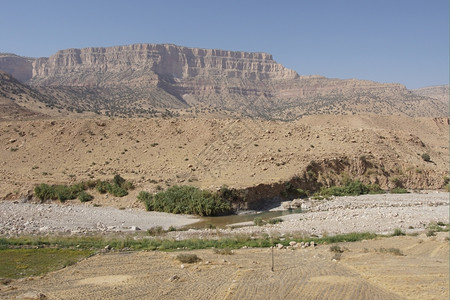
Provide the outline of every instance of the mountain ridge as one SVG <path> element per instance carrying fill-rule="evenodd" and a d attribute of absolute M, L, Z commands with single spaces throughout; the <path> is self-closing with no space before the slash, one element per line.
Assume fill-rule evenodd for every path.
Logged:
<path fill-rule="evenodd" d="M 206 107 L 208 111 L 221 111 L 226 115 L 261 117 L 268 119 L 293 120 L 312 114 L 345 114 L 366 113 L 420 117 L 445 116 L 446 104 L 437 99 L 409 91 L 404 85 L 393 83 L 389 84 L 357 79 L 334 79 L 321 76 L 302 76 L 276 62 L 270 54 L 262 52 L 247 52 L 213 49 L 190 48 L 171 44 L 134 44 L 132 45 L 61 50 L 47 58 L 21 58 L 15 55 L 0 54 L 0 69 L 15 75 L 24 83 L 52 99 L 49 105 L 58 109 L 126 117 L 136 116 L 143 117 L 154 115 L 155 110 L 175 109 L 190 110 L 200 107 Z M 31 63 L 31 78 L 28 70 Z"/>

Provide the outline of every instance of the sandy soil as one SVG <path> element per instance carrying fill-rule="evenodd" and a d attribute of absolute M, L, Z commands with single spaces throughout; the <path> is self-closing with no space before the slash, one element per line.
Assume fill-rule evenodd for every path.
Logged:
<path fill-rule="evenodd" d="M 449 299 L 448 254 L 449 249 L 448 234 L 441 233 L 434 237 L 428 237 L 424 235 L 383 238 L 375 240 L 338 244 L 344 251 L 339 260 L 333 260 L 334 256 L 328 244 L 294 250 L 284 249 L 274 249 L 274 272 L 271 271 L 271 249 L 237 249 L 233 255 L 224 255 L 216 254 L 211 250 L 191 251 L 200 257 L 203 261 L 193 264 L 182 264 L 175 259 L 178 253 L 152 252 L 110 253 L 91 257 L 77 264 L 41 277 L 14 281 L 7 285 L 0 285 L 0 298 L 5 299 L 16 299 L 28 294 L 35 295 L 43 294 L 50 299 L 274 299 Z M 381 251 L 383 249 L 398 249 L 403 255 L 399 256 Z"/>
<path fill-rule="evenodd" d="M 269 184 L 291 179 L 295 175 L 301 176 L 310 162 L 336 158 L 356 160 L 349 170 L 335 169 L 336 173 L 347 172 L 388 188 L 393 184 L 382 174 L 388 174 L 412 189 L 439 189 L 445 185 L 444 178 L 448 173 L 448 125 L 445 119 L 392 117 L 369 115 L 356 116 L 310 116 L 291 123 L 272 121 L 219 119 L 72 119 L 40 120 L 0 122 L 0 199 L 17 199 L 31 194 L 35 185 L 42 183 L 71 183 L 95 179 L 111 179 L 116 173 L 136 184 L 137 190 L 156 191 L 158 186 L 165 188 L 177 184 L 187 184 L 214 190 L 225 184 L 230 187 L 245 188 L 264 183 Z M 358 161 L 362 156 L 373 166 L 362 169 Z M 133 206 L 136 194 L 131 194 L 123 199 Z M 428 152 L 432 161 L 427 163 L 420 156 Z"/>

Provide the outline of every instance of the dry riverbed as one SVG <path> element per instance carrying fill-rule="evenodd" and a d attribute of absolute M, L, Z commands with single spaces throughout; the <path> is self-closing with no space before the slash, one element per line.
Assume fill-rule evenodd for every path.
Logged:
<path fill-rule="evenodd" d="M 180 239 L 192 237 L 215 238 L 229 234 L 285 234 L 285 239 L 290 240 L 289 233 L 328 234 L 357 231 L 386 232 L 392 233 L 396 227 L 405 231 L 423 231 L 416 235 L 387 237 L 350 243 L 344 242 L 333 245 L 342 251 L 336 254 L 329 245 L 324 244 L 305 247 L 277 247 L 273 249 L 243 249 L 233 250 L 233 255 L 222 255 L 209 249 L 189 251 L 201 259 L 198 263 L 183 264 L 175 257 L 187 251 L 167 252 L 155 251 L 103 252 L 60 270 L 40 276 L 8 281 L 0 283 L 0 298 L 7 299 L 144 299 L 269 299 L 273 298 L 302 299 L 449 299 L 448 283 L 449 252 L 448 231 L 429 235 L 423 232 L 425 226 L 431 222 L 449 223 L 448 193 L 429 192 L 425 193 L 394 195 L 371 195 L 355 197 L 343 197 L 318 201 L 308 200 L 303 202 L 304 213 L 283 215 L 284 222 L 274 225 L 257 226 L 246 224 L 242 227 L 180 231 L 168 232 L 169 237 Z M 78 204 L 38 204 L 7 201 L 1 201 L 0 206 L 0 228 L 3 236 L 29 234 L 51 234 L 55 233 L 78 234 L 124 232 L 136 232 L 156 226 L 183 226 L 198 221 L 193 217 L 150 212 L 134 209 L 119 209 L 108 207 L 95 207 Z M 274 253 L 274 269 L 272 270 L 272 253 Z"/>
<path fill-rule="evenodd" d="M 222 229 L 177 231 L 169 234 L 174 237 L 180 239 L 197 236 L 206 237 L 210 235 L 244 233 L 256 234 L 263 233 L 282 233 L 300 232 L 310 235 L 336 234 L 340 233 L 359 232 L 391 233 L 394 229 L 399 228 L 406 232 L 421 231 L 431 222 L 449 223 L 449 194 L 441 192 L 432 192 L 397 194 L 367 195 L 355 197 L 337 197 L 330 200 L 304 200 L 302 206 L 303 212 L 298 214 L 291 214 L 280 217 L 285 221 L 274 225 L 253 226 L 253 222 L 242 223 Z M 9 236 L 36 234 L 80 234 L 95 233 L 136 232 L 158 226 L 167 229 L 171 226 L 178 228 L 200 221 L 197 217 L 186 215 L 178 215 L 154 212 L 148 212 L 138 209 L 120 209 L 109 207 L 96 207 L 80 204 L 40 204 L 18 201 L 0 201 L 0 235 Z"/>

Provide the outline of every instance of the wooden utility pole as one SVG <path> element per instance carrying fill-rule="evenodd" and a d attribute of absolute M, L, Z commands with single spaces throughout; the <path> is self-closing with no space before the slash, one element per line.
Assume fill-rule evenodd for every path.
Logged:
<path fill-rule="evenodd" d="M 271 246 L 272 249 L 271 251 L 272 257 L 272 264 L 271 271 L 274 272 L 274 247 L 272 244 L 272 248 Z"/>

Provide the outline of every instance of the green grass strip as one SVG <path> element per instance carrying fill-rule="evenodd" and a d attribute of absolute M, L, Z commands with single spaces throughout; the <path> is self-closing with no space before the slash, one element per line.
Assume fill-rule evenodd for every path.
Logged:
<path fill-rule="evenodd" d="M 46 248 L 41 249 L 14 249 L 0 250 L 0 278 L 16 279 L 31 276 L 36 276 L 60 269 L 73 264 L 95 252 L 87 250 L 62 249 Z"/>

